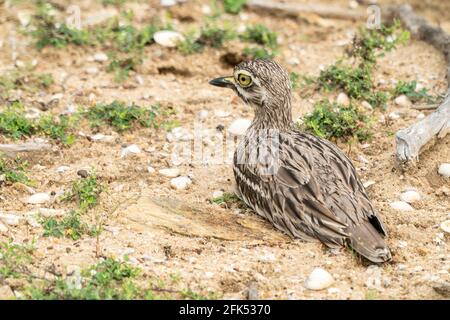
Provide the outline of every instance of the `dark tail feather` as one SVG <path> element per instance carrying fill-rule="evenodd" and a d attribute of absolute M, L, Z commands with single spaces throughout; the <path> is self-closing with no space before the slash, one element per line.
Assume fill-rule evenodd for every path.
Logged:
<path fill-rule="evenodd" d="M 368 222 L 359 225 L 354 227 L 349 230 L 350 235 L 349 239 L 349 243 L 352 248 L 358 253 L 370 261 L 374 263 L 381 263 L 389 261 L 392 258 L 391 253 L 384 240 L 382 235 Z"/>

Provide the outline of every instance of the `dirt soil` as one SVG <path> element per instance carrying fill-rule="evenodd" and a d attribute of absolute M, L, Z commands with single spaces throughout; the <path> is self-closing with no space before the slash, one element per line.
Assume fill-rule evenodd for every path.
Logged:
<path fill-rule="evenodd" d="M 130 257 L 130 261 L 151 275 L 166 277 L 170 274 L 179 274 L 183 286 L 199 292 L 216 292 L 220 298 L 246 299 L 249 283 L 256 283 L 260 299 L 365 299 L 369 295 L 384 299 L 443 299 L 433 288 L 435 281 L 450 281 L 449 235 L 444 235 L 439 226 L 450 215 L 450 200 L 441 190 L 450 184 L 436 173 L 438 165 L 450 161 L 450 138 L 446 137 L 423 153 L 417 166 L 404 171 L 396 167 L 394 156 L 394 132 L 417 121 L 420 111 L 400 107 L 389 101 L 387 111 L 373 110 L 375 138 L 368 144 L 353 144 L 349 153 L 363 181 L 375 181 L 367 190 L 389 231 L 388 243 L 393 253 L 393 261 L 376 269 L 362 263 L 345 249 L 330 251 L 318 243 L 306 243 L 288 238 L 250 211 L 237 206 L 227 207 L 211 203 L 214 190 L 232 192 L 234 180 L 230 164 L 181 164 L 177 167 L 194 181 L 186 191 L 170 188 L 170 179 L 157 173 L 159 169 L 174 167 L 170 157 L 174 144 L 167 141 L 165 129 L 137 129 L 120 134 L 108 127 L 101 127 L 99 133 L 115 136 L 113 143 L 97 142 L 81 137 L 68 149 L 54 143 L 52 150 L 22 156 L 30 163 L 30 177 L 37 182 L 33 191 L 59 194 L 70 187 L 80 169 L 93 169 L 109 191 L 101 197 L 101 206 L 91 211 L 92 219 L 104 218 L 104 230 L 98 239 L 86 236 L 77 241 L 43 237 L 42 230 L 23 223 L 0 235 L 0 242 L 10 240 L 20 243 L 35 241 L 40 273 L 55 269 L 62 275 L 72 265 L 86 266 L 95 263 L 99 256 Z M 37 60 L 36 72 L 52 74 L 56 83 L 48 90 L 25 98 L 29 103 L 62 92 L 63 98 L 49 112 L 57 115 L 71 104 L 90 104 L 118 99 L 146 106 L 157 103 L 174 108 L 182 127 L 192 131 L 195 121 L 213 133 L 220 124 L 226 128 L 236 118 L 252 118 L 252 112 L 230 92 L 208 85 L 210 78 L 231 74 L 232 67 L 222 62 L 220 57 L 231 52 L 240 52 L 245 44 L 233 40 L 221 49 L 207 49 L 202 53 L 185 56 L 172 49 L 154 45 L 146 47 L 146 62 L 123 84 L 116 84 L 113 74 L 105 72 L 102 64 L 89 59 L 99 50 L 87 47 L 48 48 L 38 51 L 29 37 L 16 32 L 20 61 Z M 244 10 L 239 16 L 225 16 L 236 25 L 262 23 L 278 33 L 281 41 L 280 53 L 275 59 L 289 70 L 314 76 L 342 55 L 344 48 L 364 22 L 326 19 L 313 15 L 303 15 L 295 20 Z M 445 92 L 447 85 L 444 57 L 430 45 L 414 40 L 385 55 L 378 65 L 374 79 L 380 88 L 392 87 L 393 80 L 416 80 L 434 94 Z M 189 1 L 168 9 L 161 8 L 158 1 L 129 2 L 125 5 L 136 13 L 136 21 L 147 22 L 170 11 L 176 29 L 184 31 L 203 22 L 202 9 L 209 1 Z M 31 191 L 19 184 L 0 188 L 0 212 L 23 215 L 37 207 L 68 208 L 66 204 L 55 200 L 50 204 L 32 206 L 25 202 Z M 4 49 L 0 50 L 1 74 L 14 67 L 7 39 L 16 28 L 18 7 L 0 11 L 0 35 Z M 450 32 L 448 3 L 430 0 L 427 7 L 416 1 L 412 4 L 421 14 Z M 304 288 L 304 281 L 316 266 L 329 270 L 335 280 L 331 290 L 312 291 Z M 410 187 L 417 188 L 423 200 L 413 205 L 414 211 L 400 212 L 391 208 L 388 203 L 399 200 L 399 193 Z M 105 16 L 116 8 L 102 6 L 99 1 L 70 1 L 79 5 L 84 18 Z M 294 118 L 311 110 L 313 103 L 322 97 L 318 92 L 303 98 L 297 89 L 294 95 Z M 133 156 L 121 158 L 122 146 L 135 143 L 143 152 Z M 389 121 L 378 120 L 397 110 L 402 118 Z M 92 135 L 91 129 L 87 126 L 79 128 L 80 134 Z M 209 115 L 200 121 L 197 113 L 206 109 Z M 69 166 L 68 172 L 57 173 L 59 166 Z M 218 110 L 231 112 L 228 117 L 219 117 Z M 92 74 L 85 70 L 96 66 L 100 72 Z M 349 7 L 348 1 L 336 1 L 338 5 Z M 293 57 L 299 60 L 299 65 L 289 64 Z M 0 143 L 13 142 L 5 137 L 0 137 Z M 156 169 L 155 173 L 147 172 L 148 165 Z M 135 80 L 137 74 L 143 79 L 142 84 Z M 339 145 L 348 152 L 347 144 Z M 54 1 L 66 6 L 68 2 Z M 447 17 L 439 20 L 446 11 Z"/>

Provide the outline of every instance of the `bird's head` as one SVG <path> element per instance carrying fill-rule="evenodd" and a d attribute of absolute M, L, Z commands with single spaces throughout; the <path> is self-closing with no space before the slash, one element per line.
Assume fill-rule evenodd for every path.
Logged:
<path fill-rule="evenodd" d="M 209 83 L 216 86 L 230 88 L 246 103 L 252 106 L 255 110 L 255 120 L 261 118 L 261 120 L 269 118 L 290 123 L 291 119 L 291 85 L 288 73 L 277 63 L 271 60 L 255 59 L 257 60 L 245 61 L 235 66 L 232 76 L 221 77 L 211 80 Z"/>

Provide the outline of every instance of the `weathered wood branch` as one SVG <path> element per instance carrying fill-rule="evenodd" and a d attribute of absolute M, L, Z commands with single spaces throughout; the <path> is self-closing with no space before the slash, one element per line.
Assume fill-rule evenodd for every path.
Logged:
<path fill-rule="evenodd" d="M 418 160 L 419 154 L 424 150 L 426 145 L 431 145 L 438 138 L 443 138 L 450 130 L 450 36 L 441 29 L 430 25 L 426 20 L 416 15 L 410 5 L 390 5 L 382 8 L 382 17 L 385 22 L 391 21 L 395 18 L 399 19 L 411 33 L 415 37 L 432 45 L 438 50 L 444 54 L 447 62 L 447 79 L 449 82 L 449 87 L 442 102 L 433 113 L 407 128 L 399 130 L 396 134 L 396 154 L 397 160 L 401 163 L 413 162 Z M 303 13 L 311 13 L 330 18 L 349 19 L 361 19 L 365 17 L 365 12 L 354 10 L 345 9 L 327 5 L 288 3 L 279 3 L 271 1 L 261 0 L 249 0 L 246 6 L 251 9 L 262 10 L 269 13 L 281 13 L 288 16 L 297 16 Z"/>
<path fill-rule="evenodd" d="M 18 153 L 25 152 L 33 152 L 47 150 L 51 148 L 51 145 L 47 143 L 41 143 L 29 142 L 31 143 L 15 144 L 0 144 L 0 153 L 4 153 L 8 156 L 14 156 Z"/>
<path fill-rule="evenodd" d="M 295 17 L 303 13 L 316 14 L 326 18 L 343 19 L 349 19 L 358 20 L 366 17 L 365 13 L 358 10 L 351 10 L 332 5 L 309 4 L 303 3 L 283 3 L 267 0 L 249 0 L 246 4 L 247 8 L 254 10 L 258 10 L 273 13 L 280 13 L 286 15 Z"/>
<path fill-rule="evenodd" d="M 399 18 L 413 36 L 432 45 L 438 50 L 443 53 L 447 64 L 447 79 L 449 86 L 443 101 L 434 112 L 407 128 L 399 130 L 396 134 L 396 154 L 397 160 L 403 163 L 418 161 L 419 153 L 424 150 L 426 145 L 436 141 L 435 137 L 440 138 L 444 138 L 450 129 L 450 35 L 446 34 L 442 29 L 432 26 L 424 19 L 416 15 L 409 5 L 402 5 L 400 6 L 390 6 L 386 8 L 386 11 L 388 19 Z"/>

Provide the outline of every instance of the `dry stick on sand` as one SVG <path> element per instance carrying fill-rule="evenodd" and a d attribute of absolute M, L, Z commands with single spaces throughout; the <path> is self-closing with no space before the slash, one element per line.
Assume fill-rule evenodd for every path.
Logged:
<path fill-rule="evenodd" d="M 399 163 L 407 163 L 416 161 L 423 150 L 425 145 L 431 145 L 431 142 L 435 142 L 435 137 L 441 138 L 445 137 L 450 128 L 450 36 L 441 29 L 432 26 L 424 19 L 416 15 L 409 5 L 391 5 L 385 7 L 382 16 L 385 21 L 391 21 L 397 17 L 415 37 L 432 45 L 437 49 L 444 54 L 447 64 L 447 79 L 449 83 L 448 91 L 446 92 L 444 101 L 439 105 L 433 113 L 407 128 L 400 130 L 396 133 L 396 156 Z M 361 19 L 365 18 L 364 12 L 347 10 L 330 6 L 287 3 L 276 3 L 271 1 L 259 0 L 251 0 L 247 3 L 247 7 L 251 9 L 262 10 L 266 12 L 283 13 L 289 16 L 297 16 L 303 13 L 311 13 L 330 18 L 351 19 Z"/>
<path fill-rule="evenodd" d="M 396 134 L 396 154 L 397 160 L 401 163 L 413 162 L 418 160 L 419 153 L 425 149 L 424 146 L 436 141 L 435 137 L 440 138 L 445 137 L 450 128 L 450 35 L 446 34 L 442 29 L 434 27 L 428 24 L 426 20 L 416 15 L 408 4 L 399 6 L 388 6 L 386 12 L 389 19 L 399 18 L 415 37 L 432 45 L 438 50 L 444 54 L 447 65 L 447 79 L 449 86 L 443 102 L 439 105 L 435 111 L 426 117 L 407 128 L 399 130 Z"/>
<path fill-rule="evenodd" d="M 7 156 L 14 157 L 17 153 L 24 152 L 30 152 L 47 150 L 51 148 L 51 145 L 46 143 L 24 143 L 22 144 L 0 144 L 0 154 L 4 152 Z"/>

